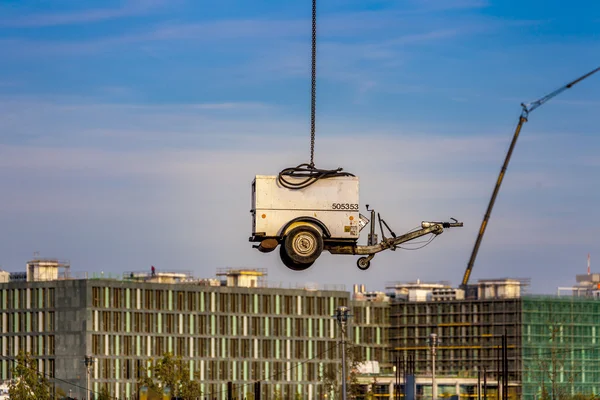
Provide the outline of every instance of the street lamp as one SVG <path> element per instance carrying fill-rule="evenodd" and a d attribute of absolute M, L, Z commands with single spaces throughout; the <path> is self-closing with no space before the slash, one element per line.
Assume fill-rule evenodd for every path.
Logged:
<path fill-rule="evenodd" d="M 442 342 L 436 333 L 431 333 L 427 341 L 429 345 L 431 351 L 432 359 L 432 400 L 437 400 L 437 395 L 436 374 L 436 363 L 435 365 L 437 346 Z"/>
<path fill-rule="evenodd" d="M 346 400 L 347 396 L 346 383 L 346 368 L 345 343 L 346 327 L 347 321 L 350 316 L 348 307 L 344 306 L 340 306 L 336 309 L 336 313 L 334 316 L 340 326 L 340 339 L 342 350 L 342 400 Z"/>
<path fill-rule="evenodd" d="M 86 368 L 87 373 L 86 388 L 86 398 L 89 399 L 91 398 L 90 393 L 90 373 L 91 365 L 92 367 L 94 361 L 92 356 L 85 355 L 87 356 L 84 357 L 84 361 Z"/>

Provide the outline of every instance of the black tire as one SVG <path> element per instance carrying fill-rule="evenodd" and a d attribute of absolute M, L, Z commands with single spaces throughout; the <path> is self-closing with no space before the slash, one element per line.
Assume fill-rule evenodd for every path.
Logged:
<path fill-rule="evenodd" d="M 323 250 L 324 245 L 322 235 L 314 228 L 310 226 L 299 226 L 294 228 L 285 236 L 283 246 L 288 257 L 294 262 L 300 264 L 311 264 L 315 262 Z"/>
<path fill-rule="evenodd" d="M 285 266 L 286 265 L 289 269 L 296 271 L 302 271 L 308 269 L 314 263 L 297 263 L 290 259 L 287 254 L 283 245 L 281 246 L 280 247 L 280 257 Z"/>
<path fill-rule="evenodd" d="M 367 270 L 370 266 L 370 260 L 367 259 L 367 257 L 360 257 L 357 261 L 357 265 L 359 269 L 363 270 Z"/>

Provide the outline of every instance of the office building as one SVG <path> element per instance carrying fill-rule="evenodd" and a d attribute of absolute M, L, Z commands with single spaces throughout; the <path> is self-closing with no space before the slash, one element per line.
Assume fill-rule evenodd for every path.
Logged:
<path fill-rule="evenodd" d="M 69 263 L 56 260 L 35 259 L 29 262 L 25 273 L 11 273 L 8 282 L 0 283 L 0 310 L 1 316 L 0 347 L 3 356 L 0 366 L 0 380 L 11 379 L 11 362 L 20 349 L 32 354 L 38 362 L 39 371 L 51 379 L 56 377 L 56 386 L 83 397 L 86 388 L 97 393 L 104 387 L 113 395 L 121 399 L 133 399 L 138 390 L 137 379 L 150 362 L 168 352 L 181 357 L 188 363 L 191 374 L 200 380 L 204 397 L 225 399 L 229 380 L 238 395 L 253 392 L 252 382 L 261 381 L 265 398 L 272 398 L 277 391 L 284 398 L 294 398 L 298 392 L 302 398 L 320 398 L 324 394 L 320 378 L 324 371 L 335 371 L 340 359 L 339 330 L 334 316 L 337 306 L 349 306 L 350 294 L 341 286 L 283 288 L 269 286 L 264 279 L 266 272 L 261 270 L 220 270 L 217 279 L 194 279 L 186 272 L 127 272 L 119 279 L 110 279 L 103 275 L 77 279 L 70 275 Z M 387 346 L 386 315 L 377 307 L 355 307 L 362 326 L 355 328 L 350 318 L 348 334 L 357 332 L 362 338 L 356 343 L 362 347 L 361 353 L 371 359 L 382 357 Z M 85 364 L 86 355 L 94 361 L 88 370 Z"/>

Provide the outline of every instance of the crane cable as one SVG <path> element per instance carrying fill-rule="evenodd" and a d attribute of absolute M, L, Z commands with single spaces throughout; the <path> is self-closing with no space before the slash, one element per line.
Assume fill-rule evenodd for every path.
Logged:
<path fill-rule="evenodd" d="M 315 139 L 316 99 L 316 0 L 312 0 L 312 59 L 311 82 L 311 134 L 310 157 L 310 167 L 314 169 L 314 151 Z"/>
<path fill-rule="evenodd" d="M 312 0 L 312 57 L 311 80 L 311 112 L 310 135 L 310 163 L 301 164 L 295 167 L 286 168 L 281 171 L 278 176 L 278 182 L 284 187 L 291 189 L 301 189 L 310 186 L 318 180 L 328 178 L 340 176 L 354 176 L 353 174 L 346 172 L 341 168 L 330 170 L 319 169 L 315 168 L 314 158 L 315 138 L 316 102 L 316 6 L 316 0 Z M 285 178 L 290 177 L 302 179 L 299 183 Z"/>

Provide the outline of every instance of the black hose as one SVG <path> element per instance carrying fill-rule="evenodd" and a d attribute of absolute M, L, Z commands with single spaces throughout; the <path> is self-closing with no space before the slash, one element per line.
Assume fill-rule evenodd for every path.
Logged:
<path fill-rule="evenodd" d="M 305 188 L 315 183 L 317 180 L 343 176 L 356 176 L 348 172 L 343 172 L 343 168 L 339 168 L 332 170 L 327 170 L 315 168 L 309 164 L 301 164 L 296 167 L 287 168 L 281 171 L 278 176 L 278 182 L 284 187 L 291 189 L 300 189 Z M 302 179 L 301 181 L 293 182 L 285 178 L 287 177 L 298 178 Z"/>

